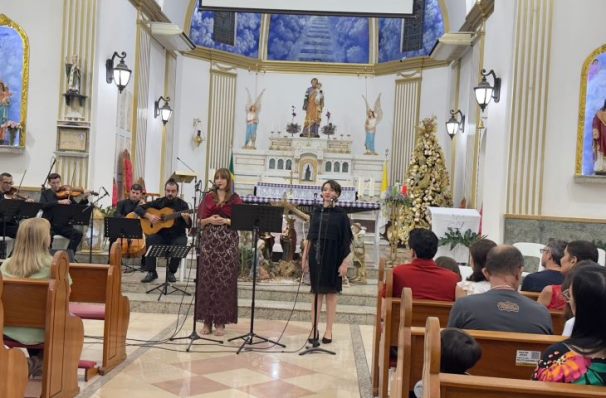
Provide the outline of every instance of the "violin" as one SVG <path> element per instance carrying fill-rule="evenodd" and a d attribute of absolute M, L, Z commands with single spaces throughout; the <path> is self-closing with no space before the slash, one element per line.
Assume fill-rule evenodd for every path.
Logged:
<path fill-rule="evenodd" d="M 77 198 L 81 196 L 86 194 L 98 197 L 99 193 L 92 191 L 87 191 L 80 187 L 72 187 L 68 185 L 62 185 L 55 193 L 59 200 L 66 199 Z"/>
<path fill-rule="evenodd" d="M 10 187 L 12 188 L 7 192 L 4 194 L 7 199 L 26 200 L 31 200 L 29 197 L 20 195 L 18 189 L 14 187 Z"/>

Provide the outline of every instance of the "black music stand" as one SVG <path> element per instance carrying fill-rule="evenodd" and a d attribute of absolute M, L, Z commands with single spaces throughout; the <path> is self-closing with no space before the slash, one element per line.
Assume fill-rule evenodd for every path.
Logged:
<path fill-rule="evenodd" d="M 50 209 L 50 219 L 52 220 L 51 224 L 64 225 L 88 225 L 92 216 L 93 207 L 83 204 L 73 204 L 65 205 L 57 204 Z M 70 262 L 75 260 L 75 253 L 71 253 L 68 251 L 70 258 Z"/>
<path fill-rule="evenodd" d="M 39 211 L 42 209 L 43 205 L 38 202 L 28 202 L 20 200 L 21 204 L 15 217 L 19 220 L 33 218 L 37 216 Z"/>
<path fill-rule="evenodd" d="M 228 341 L 232 341 L 238 339 L 244 339 L 237 352 L 238 355 L 245 346 L 267 342 L 283 347 L 285 347 L 285 345 L 273 340 L 257 335 L 254 331 L 254 319 L 256 288 L 257 264 L 258 260 L 257 243 L 259 232 L 282 232 L 282 226 L 283 208 L 279 207 L 258 205 L 243 205 L 234 205 L 231 224 L 231 229 L 245 231 L 253 231 L 253 239 L 252 243 L 254 252 L 252 268 L 253 268 L 253 282 L 250 325 L 249 333 L 229 339 Z M 255 342 L 255 338 L 259 340 Z"/>
<path fill-rule="evenodd" d="M 0 249 L 0 258 L 6 258 L 9 253 L 6 253 L 6 223 L 12 220 L 16 217 L 17 213 L 22 201 L 16 200 L 7 199 L 0 201 L 0 217 L 2 220 L 2 246 Z"/>
<path fill-rule="evenodd" d="M 106 217 L 104 220 L 104 236 L 112 240 L 117 241 L 119 238 L 122 244 L 123 239 L 131 240 L 132 239 L 143 239 L 143 234 L 140 221 L 141 220 L 128 218 L 110 217 Z M 129 265 L 123 265 L 125 268 L 124 273 L 134 272 L 136 268 Z"/>
<path fill-rule="evenodd" d="M 156 290 L 160 290 L 160 294 L 157 301 L 159 301 L 162 295 L 166 295 L 174 293 L 178 291 L 185 295 L 189 296 L 192 294 L 171 284 L 167 281 L 169 262 L 171 258 L 179 258 L 181 259 L 186 258 L 191 246 L 169 245 L 151 245 L 146 252 L 146 258 L 166 258 L 166 270 L 165 281 L 159 285 L 147 291 L 146 294 Z M 168 291 L 169 286 L 174 290 Z"/>

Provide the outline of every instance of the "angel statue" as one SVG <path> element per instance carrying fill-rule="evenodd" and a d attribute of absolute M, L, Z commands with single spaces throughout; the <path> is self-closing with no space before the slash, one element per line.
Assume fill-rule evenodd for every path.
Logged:
<path fill-rule="evenodd" d="M 261 110 L 261 99 L 263 94 L 265 90 L 262 90 L 253 103 L 250 91 L 246 89 L 247 94 L 246 117 L 246 125 L 247 123 L 246 132 L 245 143 L 244 148 L 252 149 L 256 149 L 255 145 L 257 128 L 259 120 L 258 116 Z"/>
<path fill-rule="evenodd" d="M 381 94 L 379 94 L 376 100 L 372 109 L 370 108 L 366 97 L 363 95 L 366 107 L 366 112 L 365 131 L 366 135 L 365 144 L 366 151 L 365 154 L 377 155 L 377 152 L 375 150 L 375 141 L 376 127 L 378 123 L 382 120 L 383 114 L 381 106 Z"/>

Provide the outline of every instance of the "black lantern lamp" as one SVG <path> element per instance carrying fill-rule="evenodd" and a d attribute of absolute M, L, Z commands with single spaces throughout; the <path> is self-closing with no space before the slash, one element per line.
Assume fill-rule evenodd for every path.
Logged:
<path fill-rule="evenodd" d="M 498 77 L 492 69 L 488 72 L 484 69 L 482 69 L 481 74 L 482 78 L 478 86 L 474 87 L 474 89 L 476 100 L 482 111 L 484 111 L 489 102 L 494 99 L 495 104 L 499 102 L 500 98 L 501 78 Z M 487 80 L 486 76 L 492 76 L 494 81 L 493 85 L 489 84 Z"/>
<path fill-rule="evenodd" d="M 464 132 L 465 120 L 465 115 L 459 110 L 455 111 L 451 109 L 449 114 L 451 115 L 449 119 L 446 123 L 447 132 L 451 139 L 453 138 L 458 131 Z"/>
<path fill-rule="evenodd" d="M 123 59 L 127 56 L 125 52 L 119 54 L 115 51 L 111 58 L 106 60 L 106 81 L 109 85 L 113 81 L 116 85 L 121 93 L 128 84 L 132 74 L 132 70 L 128 68 Z M 120 60 L 119 64 L 114 67 L 114 61 L 117 56 Z"/>
<path fill-rule="evenodd" d="M 154 117 L 156 118 L 160 116 L 163 124 L 166 125 L 172 114 L 173 110 L 169 104 L 170 98 L 168 97 L 164 98 L 163 96 L 160 96 L 159 99 L 154 102 Z M 160 108 L 160 102 L 163 101 L 163 104 Z"/>

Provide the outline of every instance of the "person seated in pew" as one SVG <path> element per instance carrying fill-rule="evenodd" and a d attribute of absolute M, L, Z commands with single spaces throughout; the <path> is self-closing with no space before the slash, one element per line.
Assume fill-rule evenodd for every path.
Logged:
<path fill-rule="evenodd" d="M 454 301 L 455 295 L 455 286 L 459 279 L 457 275 L 451 271 L 438 266 L 433 260 L 438 248 L 438 238 L 433 232 L 427 229 L 416 228 L 410 231 L 409 238 L 409 246 L 412 250 L 412 262 L 409 264 L 404 264 L 396 266 L 393 271 L 393 297 L 400 297 L 402 289 L 407 286 L 411 288 L 414 299 L 425 299 L 441 301 Z"/>
<path fill-rule="evenodd" d="M 543 354 L 533 375 L 533 380 L 578 384 L 606 386 L 606 268 L 593 263 L 573 272 L 572 282 L 565 296 L 568 300 L 575 318 L 574 326 L 571 337 L 548 348 Z"/>
<path fill-rule="evenodd" d="M 482 353 L 481 347 L 474 338 L 464 331 L 456 328 L 446 328 L 441 331 L 440 339 L 441 343 L 440 373 L 463 374 L 467 374 L 468 370 L 474 367 L 477 362 L 481 359 Z M 423 394 L 423 388 L 422 379 L 414 385 L 414 397 L 421 398 Z"/>
<path fill-rule="evenodd" d="M 5 261 L 0 267 L 0 271 L 5 278 L 23 278 L 39 280 L 48 280 L 51 276 L 52 257 L 50 253 L 51 235 L 50 236 L 51 227 L 50 222 L 44 218 L 32 218 L 25 220 L 21 223 L 17 233 L 12 256 Z M 44 342 L 45 336 L 45 330 L 40 328 L 12 327 L 6 326 L 4 330 L 4 335 L 9 338 L 25 345 L 36 345 Z M 28 358 L 30 376 L 35 377 L 41 375 L 43 362 L 42 363 L 43 354 L 42 349 L 28 349 L 29 359 Z"/>
<path fill-rule="evenodd" d="M 440 256 L 434 260 L 437 265 L 442 268 L 444 268 L 450 270 L 455 273 L 458 277 L 459 281 L 460 281 L 462 277 L 460 272 L 459 265 L 456 261 L 456 260 L 451 257 L 445 256 Z"/>
<path fill-rule="evenodd" d="M 588 260 L 583 260 L 575 265 L 574 269 L 568 274 L 562 284 L 562 296 L 566 302 L 566 306 L 564 312 L 567 319 L 565 323 L 562 335 L 567 337 L 571 336 L 575 321 L 571 306 L 570 305 L 570 293 L 569 289 L 573 278 L 576 273 L 581 269 L 585 267 L 594 265 L 599 266 L 599 264 L 595 262 Z"/>
<path fill-rule="evenodd" d="M 592 242 L 581 240 L 569 242 L 564 250 L 564 254 L 561 260 L 561 271 L 565 278 L 574 268 L 577 263 L 584 260 L 590 260 L 598 263 L 598 252 L 596 247 Z M 555 284 L 546 286 L 541 292 L 537 301 L 545 306 L 550 310 L 556 310 L 560 311 L 565 309 L 566 305 L 566 301 L 562 295 L 562 285 Z"/>
<path fill-rule="evenodd" d="M 561 262 L 567 242 L 560 240 L 550 239 L 546 246 L 541 250 L 542 256 L 540 261 L 544 270 L 527 275 L 524 279 L 521 290 L 540 293 L 547 285 L 558 285 L 562 283 L 564 279 L 564 276 L 561 271 Z"/>
<path fill-rule="evenodd" d="M 454 304 L 449 316 L 448 327 L 466 329 L 502 331 L 510 332 L 548 334 L 553 334 L 552 320 L 549 311 L 542 305 L 522 295 L 518 291 L 521 282 L 524 260 L 520 251 L 515 247 L 508 245 L 498 245 L 489 251 L 484 272 L 491 286 L 490 290 L 484 293 L 472 295 L 458 299 Z"/>
<path fill-rule="evenodd" d="M 483 293 L 490 290 L 491 286 L 483 272 L 486 262 L 487 254 L 492 248 L 496 246 L 496 243 L 488 239 L 481 239 L 471 244 L 470 249 L 471 264 L 473 271 L 466 281 L 462 281 L 457 283 L 455 295 L 457 299 L 469 295 Z"/>

